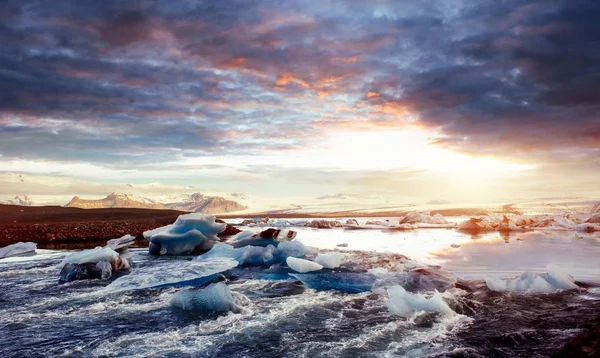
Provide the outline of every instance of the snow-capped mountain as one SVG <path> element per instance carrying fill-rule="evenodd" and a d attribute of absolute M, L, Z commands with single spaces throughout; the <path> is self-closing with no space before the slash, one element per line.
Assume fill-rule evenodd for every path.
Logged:
<path fill-rule="evenodd" d="M 136 208 L 159 209 L 169 209 L 210 214 L 214 214 L 245 210 L 248 208 L 240 204 L 235 201 L 216 196 L 205 196 L 199 193 L 195 193 L 190 195 L 182 201 L 171 203 L 162 203 L 148 198 L 121 193 L 113 192 L 103 199 L 93 200 L 82 199 L 76 196 L 65 206 L 70 207 L 75 207 L 88 209 L 95 208 Z"/>
<path fill-rule="evenodd" d="M 1 202 L 0 201 L 1 204 L 12 205 L 31 206 L 34 204 L 31 200 L 31 198 L 26 195 L 25 195 L 22 200 L 21 197 L 17 196 L 13 199 L 8 200 Z"/>

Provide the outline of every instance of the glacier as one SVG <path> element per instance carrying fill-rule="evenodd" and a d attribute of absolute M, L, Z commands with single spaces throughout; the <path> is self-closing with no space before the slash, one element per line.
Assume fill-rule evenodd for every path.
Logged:
<path fill-rule="evenodd" d="M 149 242 L 149 253 L 159 255 L 188 255 L 197 252 L 205 252 L 211 249 L 214 243 L 218 240 L 217 235 L 226 229 L 226 223 L 217 223 L 215 216 L 196 213 L 188 214 L 180 215 L 173 224 L 144 232 L 143 235 Z"/>

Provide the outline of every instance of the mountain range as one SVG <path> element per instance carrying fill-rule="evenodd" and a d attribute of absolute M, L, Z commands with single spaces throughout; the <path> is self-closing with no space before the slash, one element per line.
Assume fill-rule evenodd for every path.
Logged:
<path fill-rule="evenodd" d="M 103 199 L 94 200 L 82 199 L 77 196 L 73 197 L 66 207 L 75 207 L 88 209 L 93 208 L 136 208 L 159 209 L 168 209 L 209 214 L 217 214 L 244 210 L 248 208 L 235 201 L 226 199 L 218 196 L 206 196 L 199 193 L 195 193 L 190 195 L 182 201 L 170 203 L 163 203 L 150 199 L 133 195 L 113 192 Z"/>
<path fill-rule="evenodd" d="M 28 206 L 32 206 L 33 204 L 30 198 L 26 195 L 25 195 L 22 200 L 21 197 L 17 196 L 13 199 L 0 202 L 1 204 L 12 205 Z"/>

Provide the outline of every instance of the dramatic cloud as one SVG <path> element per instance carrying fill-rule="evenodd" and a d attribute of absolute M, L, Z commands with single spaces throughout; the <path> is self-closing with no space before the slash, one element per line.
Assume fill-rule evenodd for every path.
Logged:
<path fill-rule="evenodd" d="M 375 1 L 245 1 L 241 0 L 221 1 L 39 1 L 6 0 L 0 10 L 0 166 L 18 168 L 15 161 L 81 163 L 119 170 L 131 168 L 160 171 L 161 165 L 198 174 L 202 165 L 211 171 L 232 167 L 226 161 L 236 162 L 237 173 L 223 173 L 233 182 L 265 180 L 267 169 L 259 169 L 264 156 L 287 158 L 263 164 L 305 168 L 314 158 L 315 168 L 332 167 L 326 146 L 339 130 L 358 133 L 413 132 L 428 133 L 422 143 L 476 156 L 492 156 L 544 168 L 572 166 L 588 174 L 600 171 L 600 5 L 593 0 Z M 371 158 L 355 154 L 337 169 L 346 171 L 356 162 L 356 170 L 373 170 L 359 178 L 346 172 L 346 183 L 392 189 L 403 181 L 377 169 L 406 168 L 399 152 L 396 163 L 385 158 L 366 164 Z M 368 151 L 373 142 L 356 140 L 347 147 Z M 314 197 L 350 188 L 325 188 Z M 311 155 L 296 160 L 297 152 L 312 149 Z M 323 182 L 336 182 L 334 169 Z M 232 184 L 223 190 L 247 191 Z"/>

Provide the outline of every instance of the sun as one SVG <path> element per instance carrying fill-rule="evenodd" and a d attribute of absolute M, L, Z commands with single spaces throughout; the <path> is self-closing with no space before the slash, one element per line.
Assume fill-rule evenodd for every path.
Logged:
<path fill-rule="evenodd" d="M 457 177 L 467 176 L 480 179 L 491 178 L 501 176 L 511 176 L 534 168 L 534 165 L 507 162 L 498 158 L 486 157 L 478 157 L 452 151 L 432 144 L 430 138 L 432 133 L 416 128 L 407 129 L 379 131 L 339 131 L 331 134 L 324 140 L 322 156 L 315 160 L 325 162 L 327 165 L 356 170 L 389 170 L 401 168 L 406 169 L 424 170 L 442 175 L 449 175 Z"/>

